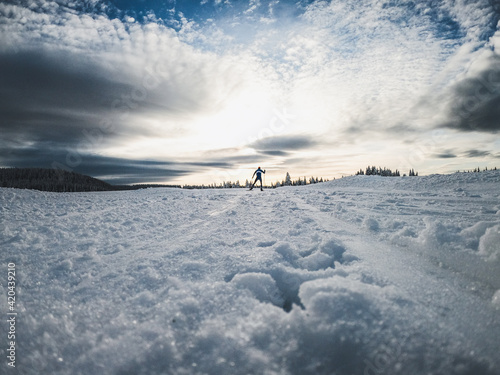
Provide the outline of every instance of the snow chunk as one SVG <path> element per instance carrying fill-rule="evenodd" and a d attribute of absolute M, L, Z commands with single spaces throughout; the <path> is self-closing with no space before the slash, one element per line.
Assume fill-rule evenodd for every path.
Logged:
<path fill-rule="evenodd" d="M 418 235 L 414 230 L 414 229 L 406 226 L 401 229 L 395 233 L 390 236 L 390 239 L 392 243 L 403 246 L 408 246 L 411 242 L 411 240 L 418 237 Z"/>
<path fill-rule="evenodd" d="M 333 260 L 338 261 L 340 262 L 343 256 L 343 255 L 346 251 L 346 249 L 343 244 L 339 241 L 335 239 L 330 239 L 325 243 L 321 246 L 320 250 L 324 253 L 329 255 L 333 257 Z"/>
<path fill-rule="evenodd" d="M 305 310 L 296 312 L 304 315 L 303 331 L 295 334 L 304 341 L 303 350 L 308 361 L 316 366 L 316 373 L 327 373 L 318 371 L 320 365 L 330 369 L 330 373 L 338 373 L 332 369 L 337 369 L 340 374 L 354 374 L 370 373 L 374 366 L 378 372 L 392 373 L 392 369 L 401 359 L 402 347 L 407 344 L 403 325 L 399 326 L 396 322 L 400 320 L 400 312 L 390 300 L 391 293 L 385 288 L 367 284 L 349 278 L 334 277 L 326 279 L 319 279 L 307 282 L 301 286 L 299 295 L 303 303 Z M 382 366 L 377 360 L 381 345 L 392 345 L 387 351 L 395 354 Z M 296 373 L 314 373 L 302 368 L 300 363 L 295 363 L 299 367 Z M 385 329 L 387 322 L 395 323 L 389 331 Z"/>
<path fill-rule="evenodd" d="M 199 261 L 187 261 L 180 267 L 183 277 L 188 278 L 192 280 L 199 280 L 203 278 L 207 272 L 208 268 L 209 268 L 207 264 L 203 262 Z"/>
<path fill-rule="evenodd" d="M 232 281 L 237 288 L 249 290 L 259 301 L 264 302 L 271 303 L 276 306 L 283 307 L 284 303 L 284 299 L 273 278 L 268 274 L 252 272 L 251 273 L 237 274 Z"/>
<path fill-rule="evenodd" d="M 143 307 L 147 307 L 154 306 L 157 302 L 157 301 L 154 295 L 149 291 L 143 291 L 136 295 L 133 299 L 134 303 L 135 303 L 139 306 Z"/>
<path fill-rule="evenodd" d="M 337 262 L 341 264 L 347 264 L 351 262 L 359 260 L 359 258 L 351 254 L 346 254 L 347 249 L 341 241 L 337 239 L 331 239 L 326 242 L 319 248 L 322 253 L 329 254 L 333 259 L 333 263 Z"/>
<path fill-rule="evenodd" d="M 459 229 L 452 224 L 440 221 L 435 221 L 428 217 L 424 218 L 424 220 L 426 227 L 419 235 L 419 239 L 423 244 L 432 248 L 439 247 L 451 243 L 456 243 L 460 242 L 460 237 L 458 233 Z"/>
<path fill-rule="evenodd" d="M 299 296 L 307 311 L 313 316 L 322 317 L 323 323 L 325 318 L 330 321 L 339 323 L 338 319 L 345 320 L 367 321 L 367 327 L 376 322 L 371 320 L 379 319 L 381 307 L 387 304 L 386 297 L 381 288 L 377 286 L 359 282 L 361 281 L 340 277 L 334 277 L 332 278 L 315 280 L 306 282 L 300 287 Z"/>
<path fill-rule="evenodd" d="M 359 259 L 354 256 L 345 255 L 346 249 L 344 245 L 337 239 L 330 239 L 320 246 L 319 250 L 299 260 L 298 263 L 301 267 L 310 271 L 324 270 L 328 268 L 335 268 L 335 262 L 342 264 Z"/>
<path fill-rule="evenodd" d="M 275 251 L 279 254 L 288 262 L 293 265 L 295 265 L 297 260 L 299 256 L 298 255 L 291 246 L 290 244 L 285 242 L 286 243 L 282 243 L 278 244 L 275 248 Z"/>
<path fill-rule="evenodd" d="M 300 265 L 304 268 L 310 271 L 314 271 L 324 269 L 331 267 L 334 268 L 334 262 L 331 256 L 320 252 L 316 252 L 300 260 Z"/>
<path fill-rule="evenodd" d="M 53 277 L 58 278 L 68 274 L 72 271 L 73 267 L 73 265 L 72 261 L 68 259 L 64 259 L 52 268 Z"/>
<path fill-rule="evenodd" d="M 462 230 L 460 234 L 464 241 L 467 247 L 474 250 L 478 250 L 480 238 L 484 235 L 488 228 L 492 227 L 499 224 L 498 222 L 481 221 L 471 226 Z"/>
<path fill-rule="evenodd" d="M 489 260 L 500 260 L 500 224 L 495 226 L 487 229 L 484 235 L 480 237 L 478 249 L 480 254 L 484 256 Z"/>
<path fill-rule="evenodd" d="M 378 221 L 376 219 L 370 218 L 366 218 L 363 222 L 364 227 L 370 230 L 375 232 L 379 231 L 380 226 Z"/>
<path fill-rule="evenodd" d="M 492 302 L 494 306 L 498 309 L 500 309 L 500 290 L 497 290 L 494 294 L 492 298 Z"/>

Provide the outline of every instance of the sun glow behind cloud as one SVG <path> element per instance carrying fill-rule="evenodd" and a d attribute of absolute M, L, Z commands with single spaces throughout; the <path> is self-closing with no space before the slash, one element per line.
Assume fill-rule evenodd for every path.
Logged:
<path fill-rule="evenodd" d="M 2 92 L 24 100 L 23 105 L 5 97 L 2 147 L 7 151 L 0 156 L 3 165 L 29 165 L 29 155 L 18 146 L 20 138 L 30 142 L 30 149 L 53 153 L 48 164 L 76 150 L 85 164 L 87 153 L 127 164 L 130 160 L 160 161 L 177 173 L 165 174 L 165 182 L 220 182 L 220 175 L 242 180 L 249 177 L 247 169 L 260 164 L 269 166 L 280 180 L 285 172 L 330 177 L 352 172 L 372 162 L 403 169 L 413 167 L 423 172 L 448 172 L 479 161 L 491 167 L 500 156 L 499 144 L 485 141 L 486 133 L 496 133 L 500 127 L 494 116 L 500 84 L 496 85 L 499 34 L 497 9 L 485 0 L 476 4 L 442 1 L 435 5 L 425 2 L 341 1 L 221 3 L 208 1 L 198 5 L 179 3 L 173 8 L 146 1 L 141 5 L 116 1 L 117 9 L 105 2 L 76 2 L 36 0 L 29 7 L 18 3 L 0 5 L 2 39 L 0 50 L 10 80 L 5 82 Z M 480 77 L 492 77 L 491 93 L 463 111 L 465 100 L 476 99 Z M 89 146 L 86 134 L 103 120 L 113 125 Z M 151 175 L 151 181 L 161 179 L 161 167 Z M 471 136 L 478 144 L 470 147 Z M 446 164 L 438 155 L 447 155 Z M 469 153 L 474 148 L 484 152 Z"/>

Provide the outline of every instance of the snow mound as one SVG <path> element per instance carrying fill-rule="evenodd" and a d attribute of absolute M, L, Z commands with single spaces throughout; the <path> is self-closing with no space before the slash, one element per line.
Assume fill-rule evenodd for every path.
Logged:
<path fill-rule="evenodd" d="M 284 306 L 284 299 L 274 280 L 269 274 L 259 273 L 247 273 L 236 275 L 232 280 L 232 282 L 237 288 L 249 290 L 255 298 L 262 302 L 267 302 L 280 307 Z"/>
<path fill-rule="evenodd" d="M 500 224 L 498 221 L 479 221 L 472 226 L 467 228 L 463 229 L 460 234 L 463 239 L 466 246 L 474 250 L 479 250 L 479 244 L 481 237 L 485 235 L 486 231 L 490 228 Z"/>
<path fill-rule="evenodd" d="M 429 248 L 440 248 L 447 247 L 448 244 L 452 244 L 460 241 L 460 237 L 459 234 L 460 230 L 453 221 L 443 220 L 438 221 L 429 217 L 424 218 L 426 228 L 420 232 L 418 239 L 425 246 Z"/>
<path fill-rule="evenodd" d="M 320 252 L 316 252 L 312 254 L 299 260 L 298 264 L 303 268 L 309 270 L 309 271 L 322 270 L 329 268 L 334 268 L 334 262 L 333 257 L 327 254 Z"/>
<path fill-rule="evenodd" d="M 485 230 L 485 234 L 480 237 L 478 249 L 480 254 L 484 256 L 489 260 L 500 261 L 500 225 L 496 225 Z"/>
<path fill-rule="evenodd" d="M 331 256 L 332 256 L 334 261 L 342 262 L 344 254 L 347 250 L 344 244 L 338 240 L 336 239 L 330 239 L 325 242 L 325 243 L 321 245 L 320 251 Z"/>
<path fill-rule="evenodd" d="M 379 223 L 376 219 L 372 218 L 366 218 L 363 222 L 364 227 L 369 230 L 372 231 L 377 232 L 379 229 Z"/>

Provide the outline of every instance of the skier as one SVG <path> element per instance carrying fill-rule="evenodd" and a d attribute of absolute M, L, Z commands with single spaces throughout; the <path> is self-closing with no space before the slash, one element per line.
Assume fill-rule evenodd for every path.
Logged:
<path fill-rule="evenodd" d="M 263 172 L 265 175 L 266 171 L 261 169 L 260 166 L 259 166 L 252 176 L 252 179 L 256 174 L 256 178 L 249 190 L 252 190 L 255 185 L 257 181 L 260 181 L 261 189 L 261 191 L 263 191 L 262 174 Z"/>

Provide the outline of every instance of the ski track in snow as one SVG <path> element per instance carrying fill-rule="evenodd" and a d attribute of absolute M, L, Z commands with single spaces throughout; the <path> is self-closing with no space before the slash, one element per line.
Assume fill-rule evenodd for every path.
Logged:
<path fill-rule="evenodd" d="M 209 190 L 149 189 L 136 191 L 68 194 L 1 189 L 0 256 L 6 280 L 8 262 L 15 262 L 18 273 L 17 368 L 12 370 L 0 362 L 0 373 L 37 374 L 431 374 L 500 374 L 500 198 L 499 193 L 500 173 L 493 171 L 476 174 L 398 178 L 358 176 L 306 187 L 286 187 L 262 192 L 239 189 Z M 2 280 L 0 294 L 2 313 L 6 316 L 7 290 Z M 6 346 L 0 346 L 1 358 L 6 358 Z M 2 333 L 8 327 L 4 318 Z"/>

